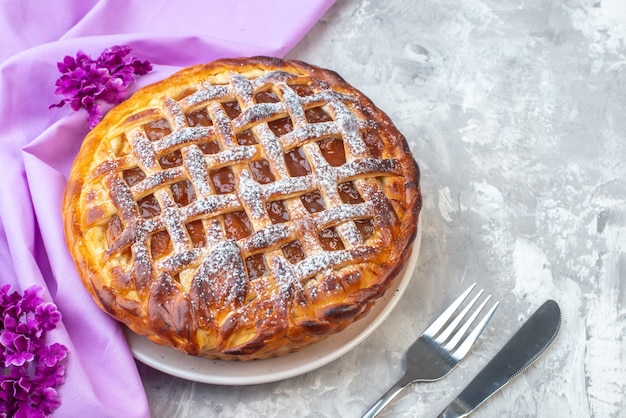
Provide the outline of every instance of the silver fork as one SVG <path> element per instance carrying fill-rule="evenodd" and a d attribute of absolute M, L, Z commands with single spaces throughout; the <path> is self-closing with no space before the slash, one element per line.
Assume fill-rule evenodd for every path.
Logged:
<path fill-rule="evenodd" d="M 460 361 L 465 357 L 488 323 L 500 303 L 495 302 L 489 310 L 471 330 L 470 329 L 480 313 L 491 298 L 489 294 L 468 318 L 466 318 L 485 290 L 480 290 L 476 296 L 470 301 L 458 315 L 454 314 L 477 285 L 473 284 L 461 295 L 424 331 L 408 350 L 405 356 L 405 372 L 403 377 L 397 382 L 364 414 L 362 418 L 373 418 L 405 388 L 414 382 L 429 382 L 441 379 L 453 370 Z"/>

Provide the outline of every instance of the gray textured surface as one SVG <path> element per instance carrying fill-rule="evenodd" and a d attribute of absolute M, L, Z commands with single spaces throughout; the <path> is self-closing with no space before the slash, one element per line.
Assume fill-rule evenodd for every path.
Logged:
<path fill-rule="evenodd" d="M 386 111 L 409 140 L 422 170 L 422 186 L 424 195 L 422 251 L 411 285 L 389 319 L 365 342 L 335 362 L 313 372 L 281 382 L 245 387 L 214 386 L 184 381 L 140 365 L 154 416 L 287 417 L 358 417 L 400 376 L 402 352 L 444 306 L 470 282 L 476 281 L 503 303 L 493 321 L 467 360 L 444 381 L 411 386 L 382 416 L 435 416 L 507 340 L 533 310 L 550 297 L 560 303 L 564 318 L 560 336 L 534 366 L 475 412 L 476 417 L 514 416 L 519 417 L 621 417 L 626 409 L 626 151 L 626 3 L 620 0 L 516 1 L 511 0 L 383 1 L 340 0 L 288 56 L 334 69 Z"/>

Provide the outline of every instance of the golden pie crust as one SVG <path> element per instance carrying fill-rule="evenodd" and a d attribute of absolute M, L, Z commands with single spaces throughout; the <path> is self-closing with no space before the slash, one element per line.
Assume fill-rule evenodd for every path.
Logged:
<path fill-rule="evenodd" d="M 187 68 L 164 80 L 144 88 L 116 107 L 88 134 L 73 165 L 64 196 L 63 213 L 67 244 L 83 283 L 100 308 L 142 336 L 190 354 L 211 358 L 246 360 L 268 358 L 292 352 L 339 331 L 364 315 L 388 288 L 410 254 L 417 227 L 421 201 L 418 169 L 405 138 L 383 112 L 334 72 L 304 63 L 265 57 L 220 60 Z"/>

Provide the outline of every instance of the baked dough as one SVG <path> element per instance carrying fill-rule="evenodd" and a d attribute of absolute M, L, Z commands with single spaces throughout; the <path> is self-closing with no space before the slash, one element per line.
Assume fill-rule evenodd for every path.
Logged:
<path fill-rule="evenodd" d="M 334 72 L 301 62 L 265 57 L 220 60 L 187 68 L 164 80 L 144 88 L 116 107 L 88 134 L 73 165 L 64 196 L 63 213 L 67 244 L 83 283 L 101 309 L 150 340 L 195 355 L 228 360 L 260 359 L 286 354 L 339 331 L 364 315 L 388 288 L 410 253 L 421 205 L 418 167 L 402 134 L 373 103 Z"/>

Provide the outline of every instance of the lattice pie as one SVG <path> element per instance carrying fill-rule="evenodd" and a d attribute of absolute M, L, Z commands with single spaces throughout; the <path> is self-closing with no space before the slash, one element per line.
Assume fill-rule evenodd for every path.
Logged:
<path fill-rule="evenodd" d="M 86 288 L 104 311 L 157 343 L 171 346 L 191 354 L 212 358 L 250 360 L 286 354 L 339 331 L 365 314 L 387 289 L 411 251 L 421 205 L 418 169 L 405 139 L 381 110 L 335 73 L 300 62 L 260 57 L 224 60 L 188 68 L 160 82 L 144 88 L 113 109 L 86 138 L 72 168 L 64 200 L 64 217 L 67 243 Z"/>

